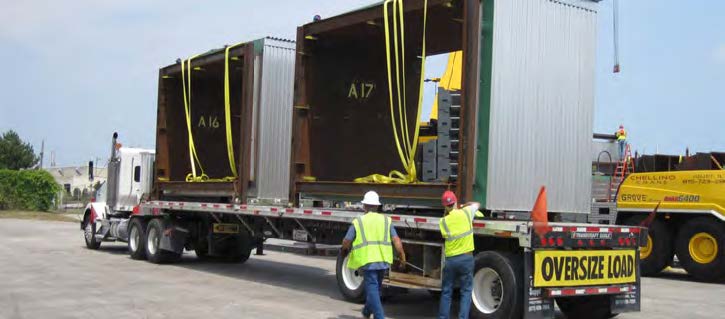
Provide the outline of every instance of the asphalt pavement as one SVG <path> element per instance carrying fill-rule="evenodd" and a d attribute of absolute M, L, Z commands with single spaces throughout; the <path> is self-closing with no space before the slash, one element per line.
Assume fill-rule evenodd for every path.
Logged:
<path fill-rule="evenodd" d="M 159 265 L 129 259 L 125 244 L 103 243 L 99 251 L 85 249 L 81 231 L 76 223 L 2 219 L 0 223 L 0 318 L 86 318 L 95 317 L 118 318 L 305 318 L 344 319 L 359 318 L 360 305 L 344 301 L 337 290 L 334 270 L 335 258 L 306 256 L 270 251 L 263 256 L 254 256 L 244 264 L 224 264 L 198 261 L 192 253 L 185 253 L 182 262 L 172 265 Z M 719 318 L 725 311 L 725 285 L 693 282 L 682 271 L 673 271 L 660 278 L 644 278 L 643 283 L 643 308 L 641 313 L 622 314 L 617 318 Z M 425 291 L 413 291 L 387 299 L 384 305 L 388 318 L 435 318 L 437 300 Z"/>

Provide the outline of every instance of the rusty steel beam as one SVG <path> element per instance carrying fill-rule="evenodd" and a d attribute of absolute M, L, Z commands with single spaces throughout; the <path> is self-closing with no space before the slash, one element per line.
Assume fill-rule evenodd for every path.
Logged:
<path fill-rule="evenodd" d="M 480 2 L 476 0 L 464 0 L 463 54 L 464 58 L 462 85 L 462 104 L 461 129 L 463 133 L 460 137 L 459 154 L 464 154 L 459 159 L 459 167 L 457 189 L 462 201 L 471 200 L 473 195 L 473 182 L 475 178 L 476 143 L 478 100 L 479 67 L 480 51 L 479 47 L 480 37 Z"/>
<path fill-rule="evenodd" d="M 376 5 L 363 9 L 350 12 L 327 19 L 307 24 L 302 27 L 304 31 L 304 35 L 314 35 L 362 23 L 373 20 L 382 20 L 383 16 L 383 10 L 382 5 Z M 405 12 L 420 10 L 423 8 L 424 1 L 420 0 L 415 1 L 406 1 L 404 8 Z M 450 0 L 428 0 L 428 7 L 439 5 L 452 2 Z"/>
<path fill-rule="evenodd" d="M 448 189 L 449 185 L 445 184 L 376 184 L 345 182 L 296 182 L 297 190 L 300 193 L 324 196 L 361 196 L 368 191 L 376 191 L 381 197 L 388 198 L 437 200 L 439 200 L 443 192 Z"/>

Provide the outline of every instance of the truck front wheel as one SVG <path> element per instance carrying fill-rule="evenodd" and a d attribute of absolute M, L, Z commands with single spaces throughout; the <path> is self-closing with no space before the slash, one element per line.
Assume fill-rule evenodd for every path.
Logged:
<path fill-rule="evenodd" d="M 705 217 L 700 217 L 689 221 L 682 226 L 677 237 L 676 248 L 678 258 L 683 267 L 689 274 L 702 281 L 720 281 L 725 280 L 725 225 L 720 221 L 713 218 Z"/>
<path fill-rule="evenodd" d="M 338 288 L 345 299 L 352 302 L 361 303 L 365 301 L 365 291 L 363 283 L 363 276 L 361 270 L 354 270 L 347 267 L 350 254 L 343 256 L 342 251 L 338 255 L 336 265 L 336 276 Z"/>
<path fill-rule="evenodd" d="M 654 276 L 658 274 L 671 263 L 673 259 L 674 251 L 672 245 L 672 235 L 670 231 L 663 221 L 655 219 L 649 227 L 647 242 L 645 247 L 640 248 L 640 268 L 642 276 Z M 647 216 L 640 215 L 629 218 L 625 222 L 626 225 L 633 226 L 639 225 Z"/>
<path fill-rule="evenodd" d="M 523 287 L 522 262 L 521 257 L 510 253 L 491 251 L 479 252 L 475 257 L 475 266 L 473 282 L 471 317 L 476 318 L 520 318 L 523 310 Z"/>
<path fill-rule="evenodd" d="M 90 220 L 90 213 L 87 213 L 85 218 L 84 229 L 84 236 L 86 247 L 89 249 L 95 250 L 100 247 L 101 243 L 96 237 L 96 223 Z"/>
<path fill-rule="evenodd" d="M 146 227 L 145 223 L 139 218 L 133 218 L 130 223 L 129 230 L 128 250 L 132 259 L 141 260 L 146 258 L 146 254 L 145 245 L 147 240 L 145 231 Z"/>

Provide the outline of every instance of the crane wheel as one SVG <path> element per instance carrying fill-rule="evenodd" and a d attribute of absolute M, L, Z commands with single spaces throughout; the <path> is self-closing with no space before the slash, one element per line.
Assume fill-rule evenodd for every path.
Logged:
<path fill-rule="evenodd" d="M 678 234 L 676 244 L 676 253 L 681 264 L 687 272 L 698 280 L 710 282 L 715 281 L 725 281 L 725 224 L 713 218 L 707 217 L 698 217 L 687 222 L 682 226 Z"/>
<path fill-rule="evenodd" d="M 655 219 L 650 226 L 648 230 L 648 236 L 646 246 L 640 248 L 640 267 L 641 275 L 646 276 L 653 276 L 657 275 L 671 263 L 673 259 L 674 253 L 672 242 L 673 235 L 665 223 L 661 220 Z M 634 226 L 638 226 L 647 216 L 641 215 L 631 217 L 624 222 L 625 225 Z"/>

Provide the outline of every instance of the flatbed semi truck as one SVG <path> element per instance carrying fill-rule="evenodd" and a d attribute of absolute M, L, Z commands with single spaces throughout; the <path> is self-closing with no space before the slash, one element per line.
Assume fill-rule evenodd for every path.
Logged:
<path fill-rule="evenodd" d="M 550 223 L 544 236 L 536 235 L 532 221 L 478 219 L 473 222 L 476 247 L 472 316 L 479 318 L 553 318 L 555 301 L 564 313 L 573 318 L 587 314 L 586 318 L 606 318 L 616 313 L 639 310 L 641 296 L 638 248 L 647 231 L 638 227 L 568 223 Z M 121 148 L 114 151 L 113 161 L 119 169 L 109 171 L 110 182 L 118 175 L 131 177 L 127 179 L 121 178 L 115 194 L 108 193 L 113 188 L 102 187 L 96 201 L 88 205 L 81 225 L 88 248 L 98 249 L 102 242 L 127 242 L 130 257 L 161 264 L 179 262 L 184 251 L 195 251 L 197 257 L 222 262 L 243 262 L 268 238 L 279 238 L 319 244 L 339 244 L 352 220 L 364 213 L 357 209 L 252 204 L 206 201 L 152 200 L 133 196 L 125 190 L 147 189 L 151 187 L 148 183 L 134 184 L 153 168 L 153 161 L 137 161 L 139 157 L 154 155 L 151 151 Z M 398 207 L 384 213 L 389 216 L 402 239 L 410 266 L 403 270 L 396 264 L 383 283 L 389 287 L 415 289 L 440 290 L 441 271 L 445 264 L 443 244 L 439 228 L 439 217 L 434 217 L 424 209 L 413 207 Z M 340 255 L 337 260 L 336 273 L 339 290 L 346 299 L 358 302 L 365 300 L 361 273 L 346 267 L 347 258 Z M 134 205 L 109 205 L 103 197 L 134 198 L 139 201 Z"/>
<path fill-rule="evenodd" d="M 81 224 L 88 248 L 97 249 L 103 241 L 126 241 L 132 258 L 158 263 L 177 263 L 184 251 L 194 251 L 199 258 L 229 262 L 243 262 L 269 238 L 291 239 L 312 244 L 340 244 L 352 220 L 363 213 L 354 205 L 367 190 L 377 191 L 404 244 L 408 265 L 394 265 L 384 281 L 388 287 L 439 290 L 445 258 L 438 222 L 443 213 L 439 198 L 445 189 L 455 190 L 462 202 L 477 201 L 488 218 L 473 221 L 476 262 L 471 314 L 475 318 L 553 318 L 556 303 L 569 318 L 607 318 L 617 313 L 640 310 L 641 295 L 638 250 L 646 231 L 638 227 L 551 222 L 537 234 L 529 213 L 541 185 L 547 186 L 549 215 L 572 222 L 589 213 L 591 201 L 589 155 L 592 124 L 597 1 L 579 0 L 547 1 L 414 0 L 402 2 L 388 1 L 298 27 L 296 42 L 269 37 L 233 45 L 179 61 L 160 70 L 155 152 L 119 147 L 114 134 L 105 201 L 90 203 Z M 392 101 L 419 101 L 425 55 L 462 52 L 462 90 L 438 92 L 438 119 L 425 132 L 419 129 L 420 104 L 403 106 Z M 347 259 L 338 255 L 336 275 L 340 292 L 348 300 L 361 301 L 364 295 L 361 273 L 346 267 Z M 405 25 L 405 42 L 386 41 L 393 32 L 391 24 Z M 405 85 L 390 84 L 393 74 Z M 424 173 L 425 182 L 421 182 L 415 171 Z M 558 139 L 548 135 L 556 127 Z M 386 61 L 396 61 L 397 72 Z M 537 63 L 543 55 L 552 61 Z"/>

